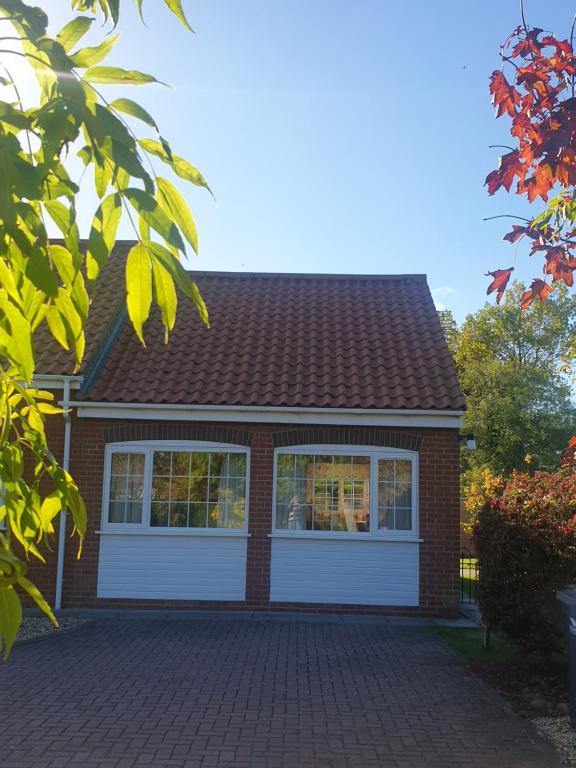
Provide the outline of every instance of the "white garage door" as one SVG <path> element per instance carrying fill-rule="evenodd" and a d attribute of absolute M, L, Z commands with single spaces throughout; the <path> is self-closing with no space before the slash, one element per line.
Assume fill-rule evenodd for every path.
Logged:
<path fill-rule="evenodd" d="M 245 599 L 247 539 L 234 537 L 127 535 L 104 534 L 101 536 L 97 595 L 101 598 L 124 598 L 240 601 Z"/>
<path fill-rule="evenodd" d="M 418 544 L 399 544 L 391 542 L 374 543 L 369 541 L 347 542 L 329 540 L 291 539 L 274 539 L 272 546 L 271 585 L 271 602 L 299 602 L 340 604 L 407 606 L 417 606 L 419 594 L 418 583 Z"/>

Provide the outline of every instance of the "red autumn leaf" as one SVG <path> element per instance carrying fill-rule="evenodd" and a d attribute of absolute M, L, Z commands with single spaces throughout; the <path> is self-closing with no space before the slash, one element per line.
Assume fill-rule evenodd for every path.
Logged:
<path fill-rule="evenodd" d="M 504 74 L 501 70 L 497 70 L 492 73 L 490 80 L 490 92 L 493 97 L 493 103 L 497 110 L 497 118 L 506 113 L 513 117 L 516 113 L 516 108 L 520 103 L 520 95 L 516 88 L 509 84 Z"/>
<path fill-rule="evenodd" d="M 567 448 L 563 455 L 563 466 L 572 466 L 576 465 L 576 436 L 574 436 L 569 440 Z"/>
<path fill-rule="evenodd" d="M 524 174 L 524 170 L 519 160 L 520 154 L 515 150 L 504 155 L 500 159 L 499 168 L 488 175 L 484 183 L 488 188 L 488 192 L 491 196 L 502 186 L 509 192 L 514 180 L 517 175 L 522 178 Z"/>
<path fill-rule="evenodd" d="M 552 285 L 560 280 L 570 287 L 575 283 L 576 261 L 576 182 L 576 98 L 573 91 L 576 74 L 576 58 L 572 39 L 562 40 L 535 27 L 528 27 L 523 20 L 500 48 L 504 71 L 493 71 L 490 80 L 490 90 L 497 117 L 508 115 L 513 145 L 501 158 L 497 169 L 488 174 L 485 183 L 491 196 L 501 188 L 526 196 L 530 204 L 539 198 L 546 202 L 551 194 L 557 195 L 543 213 L 524 225 L 514 225 L 503 239 L 514 245 L 526 236 L 530 242 L 528 250 L 543 261 L 544 279 L 534 279 L 529 289 L 524 292 L 520 302 L 523 309 L 527 309 L 535 299 L 545 300 L 553 290 Z M 494 278 L 487 293 L 495 292 L 500 302 L 512 270 L 498 270 L 489 274 Z"/>
<path fill-rule="evenodd" d="M 523 311 L 528 309 L 535 299 L 537 298 L 544 302 L 553 289 L 544 281 L 538 278 L 533 280 L 529 290 L 522 294 L 520 298 L 520 306 Z"/>
<path fill-rule="evenodd" d="M 573 272 L 576 267 L 576 259 L 569 257 L 564 247 L 560 246 L 553 246 L 547 248 L 546 263 L 544 267 L 544 273 L 551 275 L 554 282 L 560 281 L 564 281 L 569 287 L 573 286 L 574 280 Z"/>
<path fill-rule="evenodd" d="M 514 269 L 514 267 L 510 268 L 486 273 L 487 276 L 491 276 L 494 278 L 487 290 L 487 295 L 489 295 L 495 291 L 497 292 L 496 301 L 500 302 L 505 291 L 511 275 Z"/>

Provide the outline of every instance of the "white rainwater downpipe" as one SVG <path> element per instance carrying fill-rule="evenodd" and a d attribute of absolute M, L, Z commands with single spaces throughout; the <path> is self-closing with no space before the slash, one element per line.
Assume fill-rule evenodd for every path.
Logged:
<path fill-rule="evenodd" d="M 62 603 L 62 598 L 64 567 L 66 532 L 66 525 L 67 519 L 66 510 L 63 510 L 60 515 L 59 536 L 57 558 L 56 586 L 55 595 L 55 609 L 60 610 Z M 65 426 L 63 460 L 62 465 L 65 470 L 69 472 L 70 458 L 71 430 L 71 414 L 69 409 L 70 395 L 70 378 L 64 376 L 63 381 L 63 399 L 62 406 L 65 410 L 64 417 Z"/>

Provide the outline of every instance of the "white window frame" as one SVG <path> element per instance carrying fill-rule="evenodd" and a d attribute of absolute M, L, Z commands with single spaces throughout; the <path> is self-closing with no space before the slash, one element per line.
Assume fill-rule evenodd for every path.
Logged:
<path fill-rule="evenodd" d="M 109 443 L 105 445 L 101 522 L 101 531 L 107 533 L 128 533 L 152 535 L 166 535 L 231 536 L 246 535 L 248 531 L 250 469 L 250 449 L 240 445 L 215 442 L 193 441 L 151 441 L 132 441 Z M 244 454 L 246 458 L 246 483 L 244 525 L 240 528 L 166 527 L 150 526 L 153 455 L 154 451 L 187 451 L 195 453 L 210 453 L 219 452 Z M 109 522 L 109 502 L 112 456 L 116 453 L 143 453 L 145 458 L 142 523 L 117 523 Z"/>
<path fill-rule="evenodd" d="M 273 538 L 319 538 L 380 541 L 419 541 L 419 457 L 418 452 L 369 446 L 333 445 L 314 444 L 303 446 L 288 446 L 274 449 L 272 535 Z M 276 528 L 276 508 L 278 456 L 283 454 L 335 455 L 358 456 L 366 456 L 370 458 L 370 505 L 369 510 L 370 532 L 361 532 L 309 530 L 296 531 Z M 399 460 L 409 460 L 412 465 L 412 530 L 378 530 L 378 459 Z"/>

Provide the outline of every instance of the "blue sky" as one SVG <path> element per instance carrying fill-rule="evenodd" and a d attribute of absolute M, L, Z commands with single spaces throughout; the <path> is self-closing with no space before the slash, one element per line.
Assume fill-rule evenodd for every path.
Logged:
<path fill-rule="evenodd" d="M 216 204 L 203 191 L 182 186 L 198 222 L 202 254 L 190 264 L 201 269 L 267 271 L 380 273 L 425 272 L 437 301 L 453 310 L 458 320 L 483 304 L 488 281 L 483 272 L 514 263 L 515 248 L 502 241 L 507 221 L 482 222 L 485 216 L 528 211 L 527 205 L 502 192 L 489 199 L 483 186 L 485 176 L 496 165 L 498 153 L 488 145 L 508 142 L 505 118 L 495 122 L 487 88 L 490 71 L 498 66 L 498 46 L 519 21 L 518 0 L 454 0 L 399 2 L 378 0 L 183 0 L 196 35 L 184 31 L 159 0 L 143 1 L 147 27 L 140 25 L 129 0 L 123 0 L 122 36 L 108 63 L 149 71 L 175 88 L 108 89 L 115 98 L 122 90 L 150 109 L 175 151 L 195 163 L 206 176 L 217 198 Z M 567 37 L 574 7 L 568 0 L 547 3 L 525 0 L 528 21 Z M 520 249 L 517 256 L 517 276 L 527 281 L 541 269 Z M 81 221 L 86 229 L 95 203 L 89 197 L 81 209 Z M 57 22 L 69 4 L 66 0 L 50 1 Z M 127 222 L 119 234 L 130 238 Z"/>

